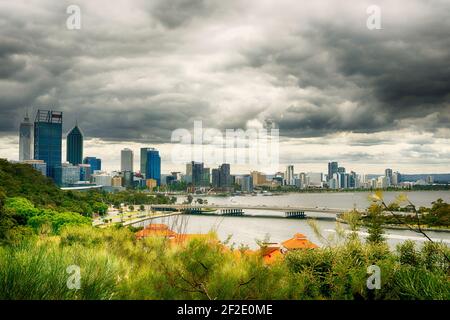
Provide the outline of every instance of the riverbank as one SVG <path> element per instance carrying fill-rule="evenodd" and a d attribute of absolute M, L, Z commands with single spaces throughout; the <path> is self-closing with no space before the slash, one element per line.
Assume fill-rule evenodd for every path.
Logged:
<path fill-rule="evenodd" d="M 450 227 L 427 227 L 421 226 L 421 230 L 424 231 L 441 232 L 446 233 L 450 233 Z M 405 225 L 396 225 L 383 224 L 380 226 L 384 229 L 399 230 L 411 230 Z M 344 220 L 340 218 L 336 218 L 336 221 L 340 223 L 347 224 L 349 224 Z"/>

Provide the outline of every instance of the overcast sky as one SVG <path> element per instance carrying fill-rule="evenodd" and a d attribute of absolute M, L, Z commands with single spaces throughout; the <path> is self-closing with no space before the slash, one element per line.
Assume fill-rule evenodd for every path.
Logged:
<path fill-rule="evenodd" d="M 85 156 L 99 156 L 108 170 L 119 169 L 120 148 L 129 147 L 137 154 L 140 146 L 154 146 L 161 150 L 163 172 L 182 168 L 170 162 L 170 134 L 177 128 L 193 129 L 193 120 L 202 120 L 205 126 L 221 129 L 248 128 L 272 118 L 280 128 L 280 166 L 293 163 L 296 171 L 325 171 L 328 160 L 337 160 L 349 169 L 367 173 L 382 173 L 387 166 L 405 173 L 437 173 L 450 171 L 450 0 L 370 1 L 327 0 L 303 1 L 166 0 L 156 1 L 15 1 L 0 0 L 0 157 L 18 159 L 18 126 L 27 109 L 34 116 L 37 107 L 64 111 L 64 133 L 77 121 L 85 136 Z M 368 30 L 366 8 L 373 3 L 381 8 L 382 30 Z M 66 7 L 75 3 L 81 7 L 81 30 L 68 30 Z M 242 167 L 231 171 L 245 171 L 250 168 Z"/>

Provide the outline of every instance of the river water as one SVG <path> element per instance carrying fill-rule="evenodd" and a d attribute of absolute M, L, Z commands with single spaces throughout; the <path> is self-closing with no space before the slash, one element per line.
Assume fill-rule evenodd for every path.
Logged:
<path fill-rule="evenodd" d="M 206 233 L 210 231 L 216 231 L 219 237 L 223 241 L 231 236 L 230 243 L 246 245 L 253 249 L 258 247 L 256 240 L 268 240 L 272 242 L 279 242 L 289 239 L 296 233 L 303 233 L 310 240 L 318 245 L 325 245 L 328 241 L 322 241 L 315 233 L 306 220 L 287 219 L 283 217 L 284 213 L 265 210 L 244 210 L 245 214 L 262 216 L 267 215 L 267 217 L 250 217 L 208 216 L 188 215 L 167 217 L 154 220 L 150 223 L 166 223 L 175 231 L 189 233 Z M 292 193 L 274 196 L 261 196 L 200 197 L 207 200 L 209 204 L 256 205 L 276 206 L 323 207 L 342 209 L 365 208 L 370 206 L 369 193 L 363 192 L 345 193 Z M 450 203 L 450 191 L 416 191 L 406 193 L 411 202 L 418 206 L 431 206 L 432 202 L 440 198 Z M 408 230 L 385 230 L 385 237 L 390 247 L 394 248 L 397 244 L 409 239 L 421 244 L 426 240 L 422 235 Z M 316 223 L 320 230 L 322 235 L 330 241 L 336 241 L 336 221 L 322 220 L 317 219 Z M 435 240 L 450 245 L 450 232 L 434 232 L 428 231 L 428 236 Z M 400 192 L 384 192 L 385 203 L 391 203 Z M 310 218 L 327 216 L 331 219 L 335 215 L 305 212 Z M 363 239 L 368 235 L 362 229 L 359 236 Z M 268 217 L 279 214 L 280 218 Z M 179 197 L 178 203 L 186 199 Z M 341 227 L 347 228 L 346 224 Z"/>

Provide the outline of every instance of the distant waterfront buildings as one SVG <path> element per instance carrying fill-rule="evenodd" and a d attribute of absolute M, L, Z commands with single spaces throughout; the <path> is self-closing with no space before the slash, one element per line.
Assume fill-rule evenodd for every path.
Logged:
<path fill-rule="evenodd" d="M 328 180 L 333 178 L 334 176 L 334 174 L 338 173 L 338 162 L 329 162 L 328 165 Z"/>
<path fill-rule="evenodd" d="M 254 187 L 255 186 L 260 186 L 267 185 L 268 183 L 266 175 L 260 172 L 256 171 L 252 171 L 250 174 L 252 177 Z"/>
<path fill-rule="evenodd" d="M 295 185 L 294 171 L 294 167 L 293 165 L 289 165 L 288 167 L 287 165 L 286 171 L 284 176 L 285 182 L 285 184 L 291 186 Z"/>
<path fill-rule="evenodd" d="M 199 187 L 204 185 L 203 182 L 203 176 L 204 164 L 200 162 L 191 161 L 191 162 L 186 164 L 186 179 L 188 183 L 193 183 L 191 184 L 195 187 Z"/>
<path fill-rule="evenodd" d="M 227 188 L 231 187 L 232 184 L 230 172 L 230 165 L 228 164 L 223 164 L 219 166 L 219 184 L 220 188 Z"/>
<path fill-rule="evenodd" d="M 385 176 L 387 179 L 387 185 L 390 186 L 394 183 L 392 183 L 393 177 L 393 170 L 389 168 L 385 170 Z"/>
<path fill-rule="evenodd" d="M 245 175 L 241 176 L 237 176 L 236 179 L 236 184 L 240 186 L 241 187 L 241 191 L 244 192 L 250 193 L 253 192 L 253 180 L 251 175 Z"/>
<path fill-rule="evenodd" d="M 33 124 L 31 123 L 27 113 L 22 123 L 20 124 L 19 133 L 19 161 L 31 160 L 32 158 L 32 136 Z"/>
<path fill-rule="evenodd" d="M 61 165 L 62 149 L 62 129 L 63 117 L 62 112 L 47 110 L 38 110 L 34 124 L 34 159 L 39 160 L 43 160 L 47 165 L 47 176 L 54 177 L 54 168 Z"/>
<path fill-rule="evenodd" d="M 83 135 L 78 126 L 79 125 L 75 125 L 75 127 L 68 133 L 67 138 L 67 151 L 66 149 L 67 156 L 66 160 L 73 165 L 78 165 L 82 163 L 83 157 Z"/>
<path fill-rule="evenodd" d="M 95 171 L 101 171 L 102 169 L 102 164 L 101 159 L 94 157 L 85 157 L 83 161 L 83 164 L 89 164 L 91 167 L 91 173 L 95 173 Z"/>
<path fill-rule="evenodd" d="M 124 148 L 126 149 L 121 150 L 121 170 L 122 172 L 129 171 L 133 172 L 133 167 L 134 155 L 132 150 L 128 148 Z"/>

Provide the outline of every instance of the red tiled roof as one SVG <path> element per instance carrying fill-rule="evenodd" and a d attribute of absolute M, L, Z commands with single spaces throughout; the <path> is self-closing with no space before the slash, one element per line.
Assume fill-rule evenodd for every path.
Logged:
<path fill-rule="evenodd" d="M 317 248 L 318 246 L 308 240 L 305 235 L 304 235 L 300 233 L 296 233 L 293 238 L 287 240 L 283 242 L 282 241 L 283 248 L 284 247 L 289 250 L 304 249 L 306 249 Z"/>

